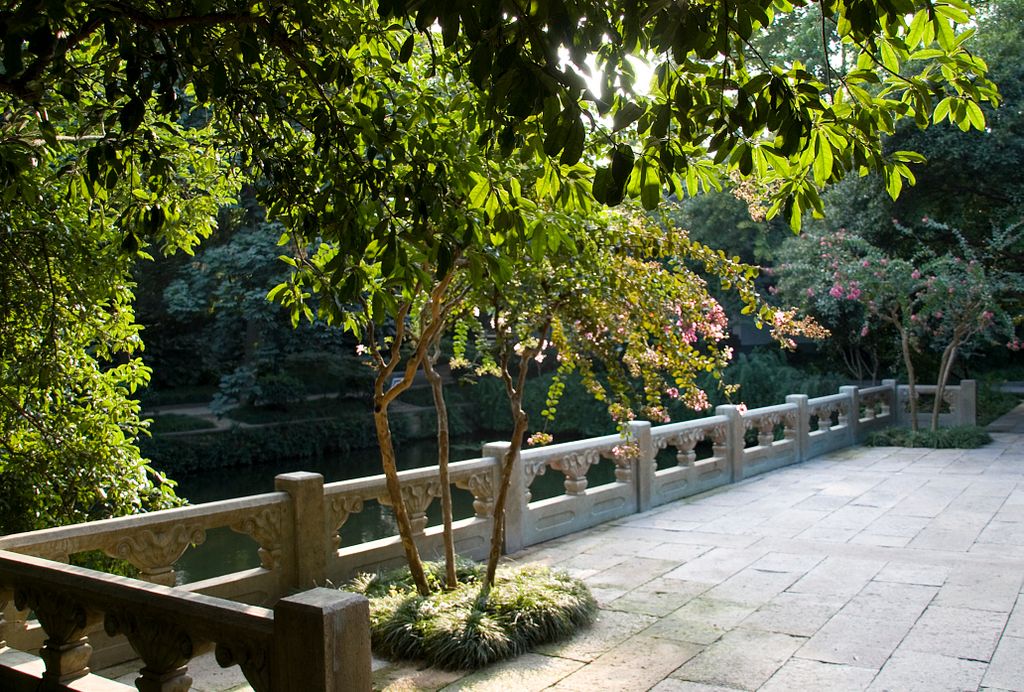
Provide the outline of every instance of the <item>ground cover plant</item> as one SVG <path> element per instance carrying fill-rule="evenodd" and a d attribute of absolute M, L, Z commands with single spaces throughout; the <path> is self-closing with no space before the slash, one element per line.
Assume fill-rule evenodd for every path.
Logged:
<path fill-rule="evenodd" d="M 871 434 L 864 443 L 869 446 L 889 446 L 919 448 L 952 449 L 972 449 L 980 447 L 992 441 L 991 437 L 983 428 L 976 426 L 959 426 L 934 430 L 915 430 L 904 428 L 891 428 Z"/>
<path fill-rule="evenodd" d="M 424 562 L 424 571 L 431 588 L 428 596 L 420 595 L 407 567 L 382 574 L 363 574 L 344 588 L 366 595 L 370 601 L 371 641 L 375 654 L 390 659 L 415 659 L 445 669 L 476 669 L 496 661 L 519 655 L 538 645 L 566 638 L 592 621 L 597 611 L 597 604 L 585 584 L 563 572 L 538 565 L 506 565 L 499 568 L 497 581 L 489 588 L 484 584 L 486 566 L 459 559 L 457 566 L 458 584 L 452 589 L 445 588 L 445 564 L 441 562 Z"/>

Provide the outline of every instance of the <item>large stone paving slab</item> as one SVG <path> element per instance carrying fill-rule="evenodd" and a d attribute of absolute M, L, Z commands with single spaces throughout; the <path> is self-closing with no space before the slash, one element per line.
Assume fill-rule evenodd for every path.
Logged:
<path fill-rule="evenodd" d="M 730 632 L 696 656 L 670 676 L 682 680 L 722 685 L 740 689 L 759 689 L 793 654 L 804 643 L 804 639 L 783 634 L 739 628 Z"/>

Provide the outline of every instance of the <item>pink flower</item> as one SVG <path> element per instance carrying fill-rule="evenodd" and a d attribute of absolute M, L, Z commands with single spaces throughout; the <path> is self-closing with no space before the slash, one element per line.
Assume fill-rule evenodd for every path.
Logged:
<path fill-rule="evenodd" d="M 808 298 L 814 297 L 815 293 L 813 289 L 813 288 L 808 287 L 806 290 L 806 294 Z"/>
<path fill-rule="evenodd" d="M 741 414 L 745 413 L 749 410 L 745 403 L 741 403 L 736 405 L 736 407 L 737 411 Z"/>
<path fill-rule="evenodd" d="M 549 444 L 553 441 L 553 437 L 550 433 L 542 432 L 537 432 L 528 437 L 527 444 L 531 446 L 541 446 Z"/>
<path fill-rule="evenodd" d="M 862 337 L 866 337 L 869 333 L 869 328 L 867 325 L 863 325 L 861 330 L 860 332 L 860 336 Z"/>
<path fill-rule="evenodd" d="M 679 396 L 679 389 L 675 387 L 671 387 L 666 390 L 666 395 L 673 399 L 677 399 Z"/>
<path fill-rule="evenodd" d="M 844 292 L 842 287 L 837 284 L 832 287 L 829 292 L 829 295 L 837 299 L 842 297 Z"/>
<path fill-rule="evenodd" d="M 848 300 L 856 300 L 861 296 L 861 291 L 857 288 L 853 288 L 846 296 Z"/>
<path fill-rule="evenodd" d="M 861 266 L 867 268 L 870 264 L 869 260 L 866 259 L 862 261 Z"/>
<path fill-rule="evenodd" d="M 916 269 L 914 269 L 911 274 L 911 278 L 915 280 L 920 279 L 921 275 L 920 271 Z"/>

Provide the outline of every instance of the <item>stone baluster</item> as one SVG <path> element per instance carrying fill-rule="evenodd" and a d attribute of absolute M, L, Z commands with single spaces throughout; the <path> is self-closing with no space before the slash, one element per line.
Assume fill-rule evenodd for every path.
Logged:
<path fill-rule="evenodd" d="M 352 514 L 358 514 L 364 510 L 364 500 L 360 497 L 337 495 L 330 499 L 327 509 L 328 519 L 327 530 L 329 541 L 334 550 L 340 549 L 341 543 L 340 530 Z"/>
<path fill-rule="evenodd" d="M 587 486 L 586 474 L 592 464 L 599 460 L 599 450 L 586 450 L 577 453 L 564 456 L 551 462 L 552 468 L 561 471 L 565 476 L 564 486 L 567 495 L 581 495 L 585 493 Z"/>
<path fill-rule="evenodd" d="M 696 456 L 695 447 L 699 439 L 703 439 L 703 434 L 686 434 L 677 436 L 670 441 L 677 451 L 676 457 L 678 467 L 688 467 L 693 465 L 696 460 Z"/>
<path fill-rule="evenodd" d="M 715 458 L 728 458 L 729 452 L 729 429 L 725 424 L 714 428 L 710 431 L 712 443 L 712 453 Z"/>
<path fill-rule="evenodd" d="M 485 471 L 473 475 L 466 479 L 456 480 L 456 487 L 470 491 L 474 497 L 473 505 L 476 517 L 483 519 L 490 517 L 493 512 L 495 500 L 494 494 L 493 472 Z"/>
<path fill-rule="evenodd" d="M 759 446 L 771 446 L 774 441 L 774 435 L 775 421 L 770 415 L 758 420 L 757 427 L 758 432 L 757 439 Z"/>
<path fill-rule="evenodd" d="M 544 460 L 538 461 L 529 461 L 523 463 L 523 472 L 525 488 L 525 502 L 528 504 L 532 499 L 532 494 L 530 487 L 537 476 L 544 475 L 548 467 L 548 463 Z"/>
<path fill-rule="evenodd" d="M 92 652 L 86 633 L 91 626 L 99 622 L 100 614 L 57 592 L 33 587 L 20 587 L 15 590 L 14 597 L 15 606 L 20 610 L 31 609 L 48 637 L 38 653 L 45 665 L 43 676 L 44 686 L 58 687 L 89 674 L 89 663 Z"/>
<path fill-rule="evenodd" d="M 423 534 L 427 521 L 426 511 L 433 499 L 440 496 L 440 484 L 437 480 L 424 483 L 414 484 L 408 484 L 402 487 L 402 496 L 409 514 L 411 526 L 414 534 Z M 385 494 L 377 498 L 382 505 L 391 506 L 391 497 Z"/>
<path fill-rule="evenodd" d="M 826 407 L 820 407 L 815 410 L 815 414 L 817 417 L 817 430 L 820 432 L 828 432 L 831 428 L 831 411 Z"/>
<path fill-rule="evenodd" d="M 836 408 L 837 414 L 837 425 L 842 426 L 847 425 L 849 417 L 847 411 L 847 406 L 841 404 Z"/>
<path fill-rule="evenodd" d="M 254 539 L 259 546 L 258 551 L 262 568 L 269 570 L 273 569 L 281 564 L 282 554 L 282 517 L 280 509 L 275 507 L 263 509 L 252 515 L 231 524 L 230 528 L 234 531 L 247 535 Z"/>
<path fill-rule="evenodd" d="M 186 692 L 191 689 L 192 678 L 188 674 L 188 663 L 202 643 L 194 641 L 192 637 L 179 627 L 154 619 L 141 616 L 123 609 L 117 609 L 106 612 L 104 628 L 109 636 L 123 634 L 135 652 L 145 664 L 134 684 L 140 692 Z"/>
<path fill-rule="evenodd" d="M 237 665 L 255 692 L 271 692 L 271 666 L 270 661 L 272 653 L 269 646 L 260 643 L 255 640 L 236 639 L 229 642 L 217 642 L 215 649 L 215 659 L 219 666 L 226 668 Z"/>
<path fill-rule="evenodd" d="M 139 578 L 145 581 L 166 586 L 174 586 L 175 580 L 174 564 L 189 546 L 203 543 L 205 539 L 205 530 L 199 525 L 178 524 L 166 529 L 141 530 L 115 540 L 112 545 L 104 546 L 104 552 L 110 556 L 128 561 L 139 570 Z"/>

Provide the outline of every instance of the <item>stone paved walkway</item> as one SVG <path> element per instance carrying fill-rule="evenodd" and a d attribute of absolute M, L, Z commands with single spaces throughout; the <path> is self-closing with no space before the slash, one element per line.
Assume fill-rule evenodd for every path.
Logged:
<path fill-rule="evenodd" d="M 546 689 L 591 692 L 642 690 L 669 692 L 840 690 L 1024 690 L 1024 405 L 991 426 L 995 442 L 975 451 L 884 448 L 852 448 L 535 547 L 512 556 L 517 561 L 542 561 L 585 579 L 602 605 L 597 623 L 571 640 L 468 675 L 375 661 L 378 690 L 487 690 L 515 692 Z M 243 690 L 237 670 L 220 671 L 210 659 L 190 663 L 198 690 Z M 136 675 L 126 667 L 120 679 L 130 683 Z"/>
<path fill-rule="evenodd" d="M 602 605 L 598 622 L 572 640 L 472 674 L 381 664 L 375 675 L 380 690 L 606 691 L 649 690 L 664 692 L 736 690 L 1024 690 L 1024 408 L 993 425 L 995 442 L 979 450 L 849 449 L 523 551 L 512 559 L 553 564 L 585 579 Z"/>

